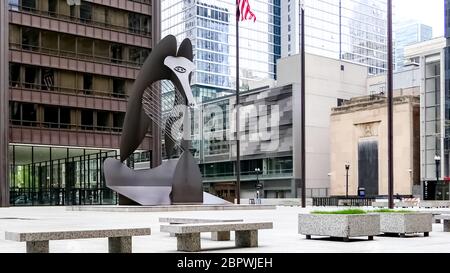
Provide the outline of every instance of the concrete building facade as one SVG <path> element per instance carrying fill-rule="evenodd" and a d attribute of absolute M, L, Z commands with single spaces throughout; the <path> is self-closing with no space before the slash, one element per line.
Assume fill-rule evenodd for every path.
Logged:
<path fill-rule="evenodd" d="M 330 130 L 330 136 L 331 154 L 330 158 L 331 170 L 331 196 L 358 196 L 358 188 L 364 188 L 366 197 L 379 197 L 388 195 L 387 134 L 387 100 L 385 96 L 376 95 L 355 98 L 332 110 Z M 420 196 L 420 120 L 419 116 L 420 108 L 420 101 L 418 96 L 399 96 L 394 98 L 394 178 L 395 184 L 393 193 L 405 196 L 413 195 Z M 350 166 L 348 174 L 348 185 L 346 165 Z"/>
<path fill-rule="evenodd" d="M 256 178 L 263 182 L 262 196 L 266 198 L 287 198 L 301 196 L 296 181 L 301 180 L 300 123 L 301 118 L 300 81 L 300 55 L 296 55 L 280 59 L 278 63 L 278 79 L 276 85 L 272 87 L 264 87 L 246 92 L 242 94 L 243 113 L 241 119 L 251 113 L 255 113 L 262 106 L 266 104 L 278 106 L 280 110 L 279 119 L 280 123 L 276 130 L 280 135 L 261 142 L 250 142 L 246 140 L 242 142 L 242 198 L 255 198 Z M 347 62 L 315 55 L 307 54 L 306 61 L 310 65 L 306 73 L 306 185 L 308 197 L 324 197 L 329 195 L 330 181 L 330 166 L 329 162 L 330 152 L 329 138 L 330 134 L 330 119 L 331 109 L 356 96 L 366 95 L 367 67 Z M 197 154 L 204 177 L 205 188 L 209 191 L 218 195 L 233 199 L 235 192 L 235 179 L 234 164 L 236 148 L 233 141 L 206 142 L 202 136 L 193 138 L 202 140 L 196 144 Z M 234 96 L 227 96 L 206 102 L 203 107 L 219 106 L 225 109 L 232 109 L 235 102 Z M 248 121 L 240 121 L 246 125 L 245 130 L 240 130 L 243 136 L 248 137 L 256 121 L 266 120 L 268 116 L 263 113 L 256 116 L 251 115 L 253 124 Z M 234 116 L 224 115 L 227 121 L 224 132 L 228 132 L 230 128 L 234 128 Z M 265 149 L 272 144 L 278 144 L 277 149 L 269 152 Z M 259 125 L 263 132 L 275 130 Z M 245 111 L 246 107 L 257 108 L 254 112 Z M 257 176 L 254 170 L 259 168 L 262 172 Z M 203 134 L 211 134 L 206 129 Z"/>

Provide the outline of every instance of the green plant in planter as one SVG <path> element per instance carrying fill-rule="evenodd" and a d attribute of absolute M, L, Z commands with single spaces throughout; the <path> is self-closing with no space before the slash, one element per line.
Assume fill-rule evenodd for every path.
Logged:
<path fill-rule="evenodd" d="M 328 211 L 315 211 L 311 212 L 311 214 L 324 215 L 354 215 L 367 214 L 367 212 L 363 210 L 359 209 L 348 209 L 346 210 Z"/>

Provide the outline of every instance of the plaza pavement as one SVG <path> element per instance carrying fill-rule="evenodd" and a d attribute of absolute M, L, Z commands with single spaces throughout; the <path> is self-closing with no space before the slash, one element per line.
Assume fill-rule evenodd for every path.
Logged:
<path fill-rule="evenodd" d="M 95 228 L 149 227 L 153 230 L 151 236 L 133 238 L 133 253 L 167 253 L 176 252 L 176 239 L 168 236 L 168 234 L 159 232 L 160 223 L 158 221 L 159 217 L 234 218 L 241 218 L 247 221 L 274 221 L 274 230 L 263 230 L 259 232 L 259 248 L 234 248 L 234 241 L 224 242 L 211 241 L 209 232 L 202 234 L 202 247 L 206 252 L 227 253 L 322 253 L 450 253 L 450 233 L 443 233 L 443 224 L 433 224 L 433 231 L 428 239 L 418 235 L 408 238 L 376 237 L 374 241 L 368 241 L 364 238 L 353 240 L 347 244 L 341 241 L 332 241 L 325 238 L 306 240 L 304 236 L 298 235 L 298 213 L 308 213 L 312 208 L 304 209 L 297 207 L 279 207 L 275 210 L 229 211 L 162 212 L 149 212 L 145 213 L 135 212 L 80 212 L 66 211 L 64 207 L 37 207 L 23 208 L 0 208 L 0 253 L 25 253 L 25 243 L 20 243 L 4 240 L 4 231 L 17 231 L 35 228 L 46 228 L 54 230 L 61 228 L 75 228 L 79 227 L 84 229 Z M 107 239 L 87 239 L 83 240 L 50 241 L 50 252 L 61 253 L 107 253 Z"/>

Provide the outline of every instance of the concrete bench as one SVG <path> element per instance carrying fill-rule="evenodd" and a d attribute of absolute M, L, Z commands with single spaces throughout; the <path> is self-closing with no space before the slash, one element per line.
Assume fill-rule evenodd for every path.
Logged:
<path fill-rule="evenodd" d="M 132 236 L 143 236 L 151 234 L 151 228 L 131 228 L 129 229 L 107 229 L 85 230 L 45 231 L 21 232 L 5 232 L 5 239 L 18 242 L 26 242 L 26 249 L 27 253 L 49 253 L 49 241 L 54 240 L 66 240 L 83 239 L 104 238 L 108 238 L 109 253 L 132 253 Z"/>
<path fill-rule="evenodd" d="M 201 251 L 201 244 L 200 233 L 205 232 L 226 232 L 235 231 L 235 247 L 258 247 L 258 230 L 263 229 L 273 229 L 273 222 L 232 222 L 230 223 L 212 223 L 190 224 L 168 225 L 161 225 L 160 230 L 163 232 L 167 232 L 176 234 L 177 240 L 177 251 L 196 252 Z"/>
<path fill-rule="evenodd" d="M 159 222 L 163 223 L 178 224 L 188 224 L 209 223 L 217 223 L 238 222 L 243 222 L 243 219 L 207 219 L 185 218 L 177 218 L 171 217 L 173 218 L 159 218 Z M 229 241 L 230 239 L 230 231 L 224 231 L 220 232 L 212 232 L 211 235 L 211 239 L 214 241 Z M 170 233 L 170 236 L 175 237 L 175 233 Z"/>
<path fill-rule="evenodd" d="M 443 231 L 446 232 L 450 232 L 450 214 L 442 214 L 444 215 L 439 215 L 435 216 L 435 219 L 443 220 L 443 227 L 444 227 Z"/>

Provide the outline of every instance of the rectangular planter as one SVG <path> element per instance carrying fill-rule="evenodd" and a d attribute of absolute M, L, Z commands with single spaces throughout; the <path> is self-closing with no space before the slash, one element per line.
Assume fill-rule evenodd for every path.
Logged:
<path fill-rule="evenodd" d="M 420 207 L 423 208 L 449 208 L 450 206 L 450 201 L 421 201 L 420 203 Z"/>
<path fill-rule="evenodd" d="M 309 239 L 313 236 L 325 236 L 343 238 L 345 242 L 352 237 L 359 237 L 368 236 L 370 241 L 375 236 L 380 234 L 380 216 L 377 214 L 343 215 L 331 214 L 299 214 L 299 219 L 298 228 L 299 234 L 306 235 L 307 239 Z"/>
<path fill-rule="evenodd" d="M 433 215 L 430 213 L 379 213 L 380 217 L 380 228 L 382 233 L 393 234 L 398 234 L 403 237 L 407 234 L 420 233 L 424 233 L 427 237 L 432 230 Z"/>

